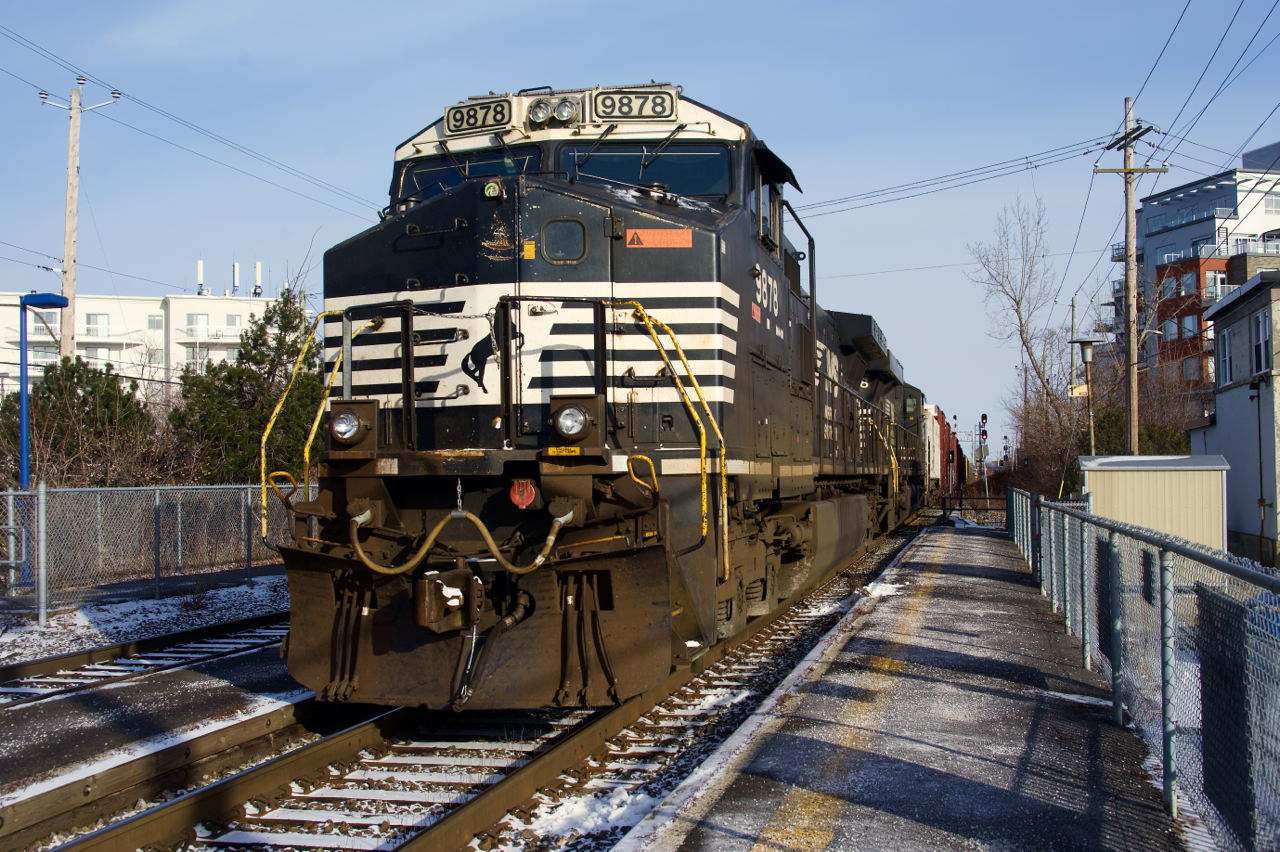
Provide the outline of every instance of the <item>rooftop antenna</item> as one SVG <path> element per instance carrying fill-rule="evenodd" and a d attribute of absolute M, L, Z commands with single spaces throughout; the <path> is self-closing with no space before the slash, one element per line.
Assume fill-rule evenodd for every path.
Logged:
<path fill-rule="evenodd" d="M 201 296 L 205 295 L 204 288 L 204 273 L 203 260 L 199 259 L 197 262 L 197 295 Z"/>
<path fill-rule="evenodd" d="M 255 282 L 252 292 L 252 296 L 259 299 L 262 295 L 262 266 L 261 262 L 255 262 Z"/>

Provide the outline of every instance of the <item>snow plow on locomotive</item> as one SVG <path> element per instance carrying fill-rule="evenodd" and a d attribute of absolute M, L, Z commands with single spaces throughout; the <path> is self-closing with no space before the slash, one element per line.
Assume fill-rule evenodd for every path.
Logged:
<path fill-rule="evenodd" d="M 289 500 L 292 541 L 282 547 L 293 611 L 286 651 L 291 674 L 326 700 L 475 709 L 610 705 L 641 693 L 826 574 L 915 511 L 931 484 L 924 448 L 924 396 L 904 383 L 901 368 L 871 316 L 823 311 L 814 301 L 814 246 L 782 192 L 796 177 L 743 123 L 683 97 L 676 86 L 654 84 L 470 98 L 397 148 L 391 199 L 381 223 L 327 251 L 323 335 L 330 393 L 316 500 Z M 782 222 L 788 211 L 806 241 L 796 249 Z"/>

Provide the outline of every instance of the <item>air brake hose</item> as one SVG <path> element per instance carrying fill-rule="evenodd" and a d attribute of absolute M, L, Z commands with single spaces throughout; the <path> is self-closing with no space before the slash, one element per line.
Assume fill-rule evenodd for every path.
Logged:
<path fill-rule="evenodd" d="M 350 522 L 350 543 L 358 559 L 372 571 L 386 575 L 397 575 L 412 570 L 423 560 L 433 547 L 438 536 L 448 522 L 453 519 L 465 519 L 470 521 L 479 531 L 495 561 L 508 572 L 519 575 L 530 573 L 544 563 L 550 555 L 560 528 L 572 521 L 573 513 L 572 508 L 566 515 L 554 519 L 542 549 L 531 565 L 524 567 L 519 567 L 507 561 L 482 520 L 470 512 L 459 510 L 452 511 L 435 525 L 418 551 L 404 564 L 393 568 L 381 566 L 368 558 L 358 539 L 358 528 L 372 519 L 372 511 L 368 510 L 352 518 Z"/>
<path fill-rule="evenodd" d="M 469 672 L 469 676 L 462 684 L 457 697 L 450 705 L 455 712 L 460 712 L 473 694 L 472 681 L 477 689 L 483 683 L 486 672 L 486 666 L 491 646 L 503 633 L 523 620 L 528 609 L 533 603 L 532 597 L 526 591 L 522 590 L 517 593 L 513 610 L 506 616 L 498 621 L 487 633 L 474 666 Z"/>

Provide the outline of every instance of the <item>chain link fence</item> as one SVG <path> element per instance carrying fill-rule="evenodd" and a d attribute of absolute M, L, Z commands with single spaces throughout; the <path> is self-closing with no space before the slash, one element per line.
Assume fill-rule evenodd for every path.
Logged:
<path fill-rule="evenodd" d="M 0 580 L 6 597 L 31 596 L 41 625 L 50 609 L 71 607 L 118 585 L 121 597 L 160 596 L 164 579 L 241 569 L 251 578 L 254 565 L 279 563 L 279 557 L 261 539 L 261 493 L 258 486 L 177 486 L 153 488 L 51 489 L 4 492 L 0 510 Z M 288 539 L 286 508 L 272 494 L 267 502 L 269 542 L 277 546 Z"/>
<path fill-rule="evenodd" d="M 1068 632 L 1082 639 L 1082 665 L 1097 669 L 1112 681 L 1114 720 L 1122 724 L 1125 709 L 1162 771 L 1166 808 L 1176 815 L 1179 801 L 1203 817 L 1219 849 L 1252 851 L 1280 849 L 1280 573 L 1256 563 L 1155 531 L 1134 527 L 1089 514 L 1087 508 L 1051 502 L 1017 489 L 1009 489 L 1008 527 L 1055 611 L 1063 614 Z"/>

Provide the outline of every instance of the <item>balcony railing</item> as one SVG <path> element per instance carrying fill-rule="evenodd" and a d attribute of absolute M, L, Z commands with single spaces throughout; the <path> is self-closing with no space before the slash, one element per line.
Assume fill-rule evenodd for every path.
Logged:
<path fill-rule="evenodd" d="M 1280 241 L 1269 241 L 1246 239 L 1232 240 L 1232 254 L 1273 254 L 1280 255 Z"/>
<path fill-rule="evenodd" d="M 1125 243 L 1121 242 L 1113 245 L 1111 249 L 1111 258 L 1112 262 L 1123 262 L 1125 259 Z M 1136 261 L 1140 263 L 1143 261 L 1144 249 L 1142 245 L 1138 245 L 1136 252 Z"/>
<path fill-rule="evenodd" d="M 1202 307 L 1207 307 L 1226 297 L 1232 293 L 1237 289 L 1238 285 L 1229 285 L 1225 284 L 1215 285 L 1206 285 L 1206 287 L 1202 294 L 1201 303 Z"/>
<path fill-rule="evenodd" d="M 1213 208 L 1205 211 L 1191 212 L 1167 219 L 1163 216 L 1154 216 L 1146 220 L 1145 235 L 1150 235 L 1173 229 L 1188 224 L 1214 218 L 1238 218 L 1235 208 Z"/>
<path fill-rule="evenodd" d="M 244 326 L 216 326 L 195 325 L 178 327 L 179 336 L 189 339 L 201 339 L 234 341 L 239 339 L 240 335 L 246 330 Z"/>

